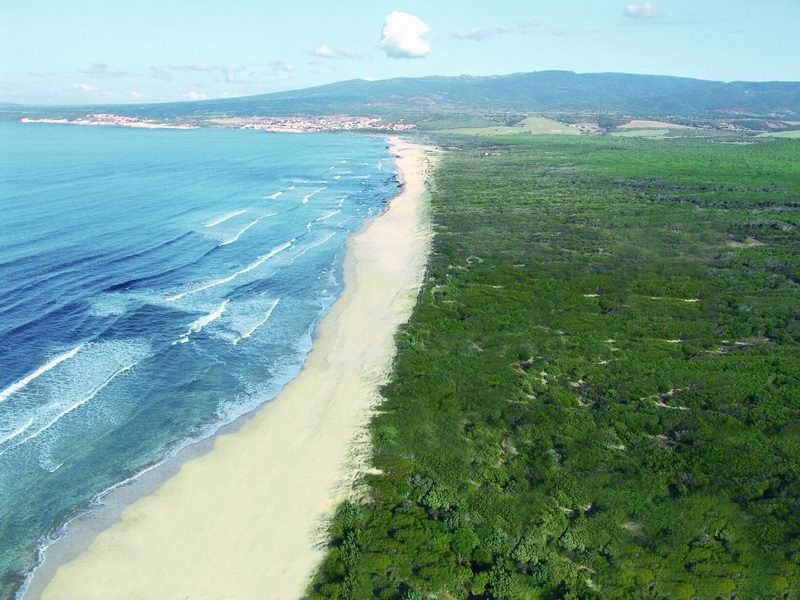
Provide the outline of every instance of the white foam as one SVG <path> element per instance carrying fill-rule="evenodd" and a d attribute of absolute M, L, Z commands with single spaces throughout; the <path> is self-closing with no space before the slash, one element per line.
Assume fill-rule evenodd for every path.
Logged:
<path fill-rule="evenodd" d="M 4 401 L 9 397 L 26 386 L 31 382 L 37 378 L 58 365 L 74 356 L 83 348 L 84 344 L 80 345 L 72 349 L 53 358 L 37 369 L 20 380 L 0 392 L 0 402 Z"/>
<path fill-rule="evenodd" d="M 189 290 L 165 298 L 166 301 L 172 302 L 180 299 L 188 295 L 196 293 L 228 283 L 236 278 L 257 268 L 268 260 L 292 246 L 295 240 L 293 239 L 273 248 L 270 252 L 262 256 L 242 269 L 224 278 L 218 279 Z"/>
<path fill-rule="evenodd" d="M 91 316 L 104 317 L 120 316 L 126 314 L 133 303 L 133 301 L 130 293 L 120 293 L 113 292 L 106 293 L 91 300 Z"/>
<path fill-rule="evenodd" d="M 121 368 L 113 373 L 101 383 L 93 389 L 88 394 L 69 406 L 61 410 L 44 425 L 31 434 L 14 444 L 14 448 L 36 438 L 45 431 L 54 425 L 64 417 L 91 400 L 114 380 L 118 376 L 130 370 L 137 363 L 132 363 Z"/>
<path fill-rule="evenodd" d="M 136 481 L 161 467 L 188 446 L 195 444 L 212 436 L 223 427 L 275 397 L 280 390 L 297 374 L 299 367 L 292 363 L 281 369 L 263 385 L 256 390 L 248 402 L 241 402 L 239 398 L 231 401 L 224 401 L 216 413 L 218 420 L 171 447 L 160 460 L 141 469 L 131 476 L 108 487 L 93 496 L 82 510 L 71 517 L 60 526 L 46 535 L 40 542 L 37 552 L 37 559 L 35 568 L 29 571 L 17 594 L 18 598 L 24 597 L 35 574 L 43 563 L 49 549 L 66 535 L 74 522 L 88 513 L 94 512 L 101 506 L 104 499 L 117 490 Z M 58 465 L 53 471 L 62 466 Z"/>
<path fill-rule="evenodd" d="M 257 224 L 261 220 L 260 218 L 253 221 L 246 226 L 242 229 L 233 237 L 223 241 L 218 246 L 225 246 L 233 243 L 239 240 L 240 237 L 248 230 Z"/>
<path fill-rule="evenodd" d="M 201 332 L 205 327 L 222 316 L 226 310 L 229 300 L 225 299 L 216 309 L 204 316 L 199 318 L 190 324 L 188 331 L 180 339 L 173 343 L 173 345 L 179 343 L 187 343 L 191 335 Z"/>
<path fill-rule="evenodd" d="M 265 218 L 277 215 L 277 212 L 267 214 L 253 221 L 246 226 L 237 233 L 234 237 L 224 241 L 219 244 L 219 246 L 225 246 L 231 244 L 235 242 L 248 230 L 257 224 Z"/>
<path fill-rule="evenodd" d="M 312 197 L 318 193 L 327 189 L 327 187 L 323 187 L 321 188 L 316 190 L 310 193 L 303 197 L 302 202 L 304 204 L 308 203 L 308 202 Z"/>
<path fill-rule="evenodd" d="M 292 258 L 292 263 L 298 258 L 304 255 L 305 253 L 314 248 L 322 245 L 327 242 L 337 234 L 333 232 L 320 241 L 307 246 L 300 252 Z"/>
<path fill-rule="evenodd" d="M 271 195 L 267 196 L 267 198 L 274 200 L 281 196 L 284 193 L 281 191 L 279 191 Z"/>
<path fill-rule="evenodd" d="M 337 214 L 341 213 L 341 210 L 337 210 L 331 212 L 316 219 L 315 220 L 314 222 L 323 222 Z"/>
<path fill-rule="evenodd" d="M 33 423 L 33 418 L 30 418 L 26 423 L 20 426 L 8 435 L 2 439 L 0 439 L 0 444 L 4 443 L 11 440 L 20 435 L 28 429 Z"/>
<path fill-rule="evenodd" d="M 246 331 L 237 339 L 233 343 L 233 345 L 237 345 L 241 341 L 248 338 L 257 330 L 267 322 L 270 318 L 274 310 L 280 302 L 280 298 L 273 301 L 264 318 L 257 323 Z"/>
<path fill-rule="evenodd" d="M 213 227 L 222 223 L 239 215 L 243 214 L 248 211 L 246 209 L 242 209 L 221 216 L 215 219 L 204 225 L 204 227 L 208 228 Z"/>

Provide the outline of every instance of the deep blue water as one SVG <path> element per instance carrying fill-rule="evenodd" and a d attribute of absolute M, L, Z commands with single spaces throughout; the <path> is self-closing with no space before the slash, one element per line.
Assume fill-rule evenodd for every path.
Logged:
<path fill-rule="evenodd" d="M 98 494 L 160 460 L 191 439 L 203 437 L 269 399 L 297 373 L 310 347 L 314 325 L 339 294 L 345 240 L 395 192 L 397 184 L 383 139 L 336 135 L 300 135 L 205 129 L 185 131 L 0 123 L 0 582 L 0 597 L 33 563 L 37 546 Z"/>

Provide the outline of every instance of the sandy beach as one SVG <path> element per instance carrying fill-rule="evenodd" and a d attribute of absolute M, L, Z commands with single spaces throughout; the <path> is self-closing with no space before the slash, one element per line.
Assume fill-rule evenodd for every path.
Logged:
<path fill-rule="evenodd" d="M 99 534 L 77 558 L 60 566 L 40 594 L 45 600 L 182 599 L 299 599 L 324 552 L 325 523 L 333 508 L 350 490 L 353 479 L 364 466 L 364 449 L 357 449 L 380 386 L 386 381 L 394 353 L 394 333 L 411 314 L 423 275 L 431 241 L 425 198 L 425 182 L 431 158 L 427 148 L 391 139 L 403 188 L 388 209 L 347 242 L 344 292 L 318 326 L 312 350 L 301 373 L 274 400 L 257 411 L 236 432 L 217 435 L 210 450 L 186 462 L 154 492 L 129 504 L 116 522 Z M 39 585 L 25 597 L 39 597 Z"/>

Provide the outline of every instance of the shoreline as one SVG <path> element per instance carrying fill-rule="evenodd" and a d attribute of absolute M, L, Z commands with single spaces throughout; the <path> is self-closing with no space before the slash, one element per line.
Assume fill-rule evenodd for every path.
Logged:
<path fill-rule="evenodd" d="M 124 122 L 104 121 L 94 121 L 83 119 L 71 120 L 59 118 L 44 118 L 38 119 L 25 117 L 20 119 L 20 123 L 27 124 L 58 124 L 82 126 L 114 126 L 147 129 L 170 129 L 187 130 L 200 128 L 198 126 L 190 124 L 173 124 L 150 121 L 128 121 Z"/>
<path fill-rule="evenodd" d="M 275 399 L 220 429 L 215 435 L 190 445 L 102 498 L 102 507 L 68 522 L 68 534 L 47 548 L 21 596 L 25 598 L 220 597 L 242 598 L 257 597 L 268 589 L 274 598 L 295 598 L 301 596 L 324 552 L 327 518 L 365 468 L 365 427 L 378 397 L 378 388 L 387 380 L 395 350 L 394 333 L 411 315 L 427 261 L 431 228 L 423 213 L 429 148 L 389 138 L 402 188 L 384 212 L 370 220 L 347 242 L 344 291 L 317 326 L 313 346 L 299 375 L 282 389 Z"/>
<path fill-rule="evenodd" d="M 375 124 L 381 119 L 377 117 L 317 117 L 311 118 L 289 117 L 236 117 L 214 118 L 189 122 L 178 122 L 131 117 L 109 113 L 102 113 L 78 118 L 40 118 L 22 117 L 18 122 L 24 124 L 51 124 L 83 126 L 111 126 L 150 129 L 191 129 L 214 128 L 261 131 L 271 133 L 365 133 L 384 137 L 407 133 L 416 126 L 399 123 Z"/>

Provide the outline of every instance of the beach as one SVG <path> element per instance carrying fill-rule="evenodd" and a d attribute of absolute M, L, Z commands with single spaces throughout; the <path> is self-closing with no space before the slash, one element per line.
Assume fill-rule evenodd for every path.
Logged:
<path fill-rule="evenodd" d="M 395 331 L 410 316 L 424 273 L 431 238 L 425 201 L 425 183 L 430 159 L 428 149 L 393 138 L 390 142 L 403 188 L 385 211 L 349 240 L 345 262 L 345 289 L 318 326 L 313 345 L 302 371 L 272 401 L 258 410 L 234 432 L 215 436 L 211 449 L 182 463 L 178 471 L 150 494 L 135 500 L 122 511 L 120 518 L 88 544 L 87 549 L 58 568 L 50 581 L 30 588 L 28 596 L 48 599 L 179 598 L 205 599 L 300 598 L 324 552 L 326 518 L 351 489 L 352 482 L 366 466 L 365 425 L 379 397 L 378 389 L 387 379 L 393 358 Z"/>

